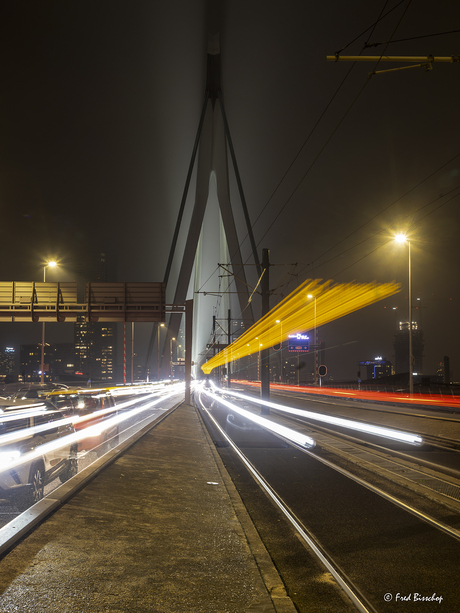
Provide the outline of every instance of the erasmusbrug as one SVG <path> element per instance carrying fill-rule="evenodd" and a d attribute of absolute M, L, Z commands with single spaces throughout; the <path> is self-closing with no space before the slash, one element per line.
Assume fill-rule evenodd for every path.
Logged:
<path fill-rule="evenodd" d="M 263 272 L 258 256 L 225 110 L 221 88 L 219 35 L 209 37 L 205 95 L 175 228 L 164 279 L 169 302 L 175 305 L 183 305 L 187 299 L 193 298 L 193 338 L 192 359 L 195 364 L 195 375 L 199 377 L 199 366 L 207 375 L 215 367 L 264 350 L 284 340 L 294 332 L 310 330 L 399 292 L 400 286 L 394 283 L 380 284 L 335 284 L 331 281 L 306 281 L 259 321 L 255 323 L 249 286 L 245 268 L 249 262 L 260 281 Z M 246 332 L 217 355 L 207 361 L 206 345 L 209 339 L 213 317 L 225 318 L 232 307 L 238 319 L 243 319 Z M 231 203 L 228 154 L 232 160 L 233 175 L 237 188 L 245 223 L 250 252 L 243 257 L 234 214 Z M 167 327 L 162 350 L 161 370 L 164 376 L 167 365 L 172 358 L 172 341 L 178 338 L 182 315 L 172 309 Z M 195 198 L 187 229 L 181 229 L 190 185 L 195 175 Z M 158 327 L 153 328 L 147 355 L 148 364 L 156 342 L 160 361 L 160 336 Z M 220 282 L 214 290 L 207 291 L 206 283 L 217 278 Z M 179 264 L 176 255 L 178 242 L 185 245 Z M 172 269 L 177 279 L 173 298 L 170 278 Z M 218 314 L 215 306 L 216 300 L 211 301 L 210 296 L 218 297 Z M 305 300 L 308 293 L 315 297 L 314 301 Z M 219 262 L 226 264 L 219 275 Z M 275 324 L 277 319 L 283 326 Z"/>

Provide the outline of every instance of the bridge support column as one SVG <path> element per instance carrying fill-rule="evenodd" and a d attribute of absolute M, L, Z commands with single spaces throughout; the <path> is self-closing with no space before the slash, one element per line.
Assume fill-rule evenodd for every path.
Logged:
<path fill-rule="evenodd" d="M 192 349 L 193 333 L 192 335 L 193 327 L 193 300 L 186 300 L 185 323 L 185 349 L 186 347 L 185 356 L 185 403 L 189 405 L 191 404 L 191 383 Z"/>

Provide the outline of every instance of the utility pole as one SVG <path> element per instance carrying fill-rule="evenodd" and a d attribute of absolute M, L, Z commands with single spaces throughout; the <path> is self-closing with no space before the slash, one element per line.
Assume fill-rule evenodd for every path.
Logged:
<path fill-rule="evenodd" d="M 227 342 L 228 346 L 230 346 L 232 341 L 231 326 L 231 311 L 232 310 L 228 309 L 228 321 L 227 338 Z M 231 358 L 232 357 L 228 358 L 227 367 L 227 387 L 230 388 L 231 386 L 231 366 L 232 362 Z"/>
<path fill-rule="evenodd" d="M 261 283 L 262 305 L 262 317 L 268 314 L 270 309 L 269 300 L 270 296 L 269 283 L 269 279 L 270 253 L 268 249 L 263 249 L 262 256 L 262 276 Z M 261 398 L 268 400 L 270 397 L 270 372 L 269 363 L 270 347 L 264 347 L 261 351 L 261 364 L 260 368 L 261 378 Z M 269 409 L 265 408 L 262 408 L 260 413 L 265 414 L 269 414 Z"/>
<path fill-rule="evenodd" d="M 193 300 L 186 300 L 185 323 L 185 395 L 185 403 L 189 405 L 191 404 L 191 374 L 192 362 L 191 358 L 192 354 L 193 330 Z"/>

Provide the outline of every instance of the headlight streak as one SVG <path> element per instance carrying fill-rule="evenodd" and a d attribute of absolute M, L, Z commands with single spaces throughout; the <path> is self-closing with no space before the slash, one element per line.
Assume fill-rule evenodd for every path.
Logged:
<path fill-rule="evenodd" d="M 311 448 L 315 446 L 315 441 L 311 438 L 304 435 L 296 431 L 281 425 L 275 423 L 267 419 L 254 414 L 222 398 L 216 394 L 208 390 L 202 389 L 201 392 L 213 399 L 220 404 L 222 404 L 231 410 L 238 413 L 247 419 L 259 425 L 263 428 L 270 431 L 276 435 L 280 436 L 284 439 L 304 448 Z"/>
<path fill-rule="evenodd" d="M 12 405 L 8 408 L 12 411 L 0 411 L 1 417 L 1 422 L 4 422 L 16 420 L 19 418 L 28 418 L 37 416 L 42 415 L 47 412 L 51 412 L 42 404 L 40 405 L 33 405 L 23 409 L 23 405 L 17 405 L 19 406 Z M 21 411 L 19 413 L 15 411 Z"/>
<path fill-rule="evenodd" d="M 365 605 L 361 599 L 336 567 L 328 555 L 322 548 L 318 542 L 309 534 L 299 521 L 278 496 L 268 483 L 230 438 L 203 403 L 201 400 L 202 393 L 208 393 L 202 386 L 198 387 L 199 402 L 223 437 L 227 440 L 237 455 L 252 475 L 255 481 L 261 486 L 298 532 L 301 537 L 314 552 L 326 568 L 332 575 L 356 606 L 361 613 L 369 613 L 374 609 Z"/>
<path fill-rule="evenodd" d="M 108 419 L 99 424 L 94 425 L 49 442 L 38 446 L 33 450 L 9 462 L 7 466 L 0 465 L 0 472 L 13 468 L 24 463 L 33 461 L 36 458 L 64 447 L 73 445 L 79 441 L 93 436 L 97 436 L 103 431 L 109 429 L 138 414 L 154 407 L 159 403 L 177 395 L 178 390 L 176 389 L 169 393 L 141 405 L 141 406 Z M 48 423 L 47 428 L 53 427 L 54 428 L 64 423 L 70 423 L 71 417 L 66 419 L 53 422 L 51 426 Z M 118 406 L 112 408 L 112 412 L 117 410 Z M 32 428 L 23 431 L 28 433 Z M 5 440 L 0 437 L 0 441 Z M 8 451 L 4 453 L 12 453 Z"/>
<path fill-rule="evenodd" d="M 20 456 L 21 455 L 19 450 L 9 450 L 11 451 L 6 451 L 0 452 L 0 467 L 4 467 L 5 471 L 9 466 L 9 465 L 16 461 Z"/>
<path fill-rule="evenodd" d="M 110 388 L 110 393 L 114 396 L 133 395 L 137 395 L 147 393 L 155 393 L 159 391 L 163 391 L 165 387 L 166 388 L 171 389 L 171 384 L 168 380 L 158 382 L 139 385 L 127 385 L 121 386 L 114 388 Z M 178 383 L 172 384 L 174 387 L 179 386 L 179 387 L 184 385 L 182 382 Z"/>
<path fill-rule="evenodd" d="M 138 403 L 139 399 L 133 399 L 112 407 L 89 414 L 84 416 L 74 415 L 37 426 L 26 428 L 6 434 L 0 435 L 0 445 L 4 445 L 13 443 L 46 431 L 71 424 L 75 424 L 94 419 L 103 415 L 127 408 L 132 405 Z M 15 420 L 42 415 L 46 413 L 51 414 L 55 412 L 62 413 L 60 410 L 56 409 L 56 411 L 51 411 L 31 412 L 25 415 L 22 410 L 20 415 L 16 414 L 2 417 L 2 421 Z M 101 425 L 109 422 L 105 421 Z M 101 432 L 106 428 L 104 427 Z"/>
<path fill-rule="evenodd" d="M 419 445 L 423 444 L 423 438 L 417 435 L 403 432 L 384 427 L 370 425 L 355 421 L 313 412 L 286 406 L 275 403 L 229 390 L 225 390 L 225 394 L 237 397 L 247 401 L 265 406 L 280 411 L 297 415 L 306 418 L 327 423 L 349 429 L 355 430 L 385 438 L 415 445 Z"/>

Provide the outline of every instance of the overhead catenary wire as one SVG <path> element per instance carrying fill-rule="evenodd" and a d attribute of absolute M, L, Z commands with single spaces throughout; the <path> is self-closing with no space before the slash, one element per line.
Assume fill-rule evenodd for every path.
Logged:
<path fill-rule="evenodd" d="M 258 246 L 271 229 L 294 195 L 306 177 L 310 172 L 341 126 L 370 81 L 371 80 L 367 79 L 333 130 L 307 169 L 289 197 L 280 209 L 278 213 L 260 240 Z M 409 0 L 407 5 L 396 26 L 390 39 L 391 40 L 405 15 L 412 1 L 413 0 Z M 374 72 L 386 50 L 386 46 L 380 57 L 377 61 L 374 67 Z"/>
<path fill-rule="evenodd" d="M 336 278 L 341 274 L 347 270 L 348 270 L 383 247 L 394 240 L 392 237 L 391 239 L 373 249 L 362 256 L 357 260 L 356 260 L 346 267 L 342 269 L 333 275 L 334 278 Z M 409 232 L 413 231 L 424 219 L 438 210 L 447 204 L 460 196 L 460 193 L 456 194 L 425 215 L 408 229 Z M 366 242 L 369 239 L 365 239 L 359 244 Z M 330 260 L 340 257 L 336 256 Z M 412 213 L 407 216 L 409 217 L 413 215 Z M 458 187 L 454 189 L 459 189 Z M 421 209 L 426 207 L 421 207 Z"/>
<path fill-rule="evenodd" d="M 284 203 L 268 228 L 257 243 L 258 248 L 265 237 L 277 221 L 301 185 L 333 138 L 361 95 L 368 84 L 370 80 L 366 80 L 361 88 L 321 148 L 301 178 L 297 183 L 291 194 Z M 277 185 L 269 200 L 255 221 L 254 226 L 260 218 L 262 213 L 266 208 L 284 179 L 322 119 L 330 106 L 333 100 L 347 79 L 352 69 L 350 69 L 316 122 L 291 164 Z M 393 37 L 412 1 L 409 1 L 394 30 L 391 38 Z M 373 32 L 376 25 L 383 17 L 381 17 L 371 26 L 366 31 L 371 30 Z M 377 60 L 374 71 L 379 62 Z M 244 243 L 244 238 L 240 244 Z"/>
<path fill-rule="evenodd" d="M 295 163 L 304 149 L 341 89 L 351 73 L 353 66 L 351 66 L 349 70 L 320 114 L 304 141 L 275 187 L 266 203 L 252 224 L 253 228 L 259 220 Z M 384 5 L 377 20 L 356 38 L 359 38 L 369 31 L 371 36 L 377 24 L 389 14 L 398 6 L 406 0 L 400 0 L 402 1 L 385 14 L 383 13 L 388 2 L 387 0 Z M 205 282 L 201 286 L 199 290 L 200 292 L 206 283 L 214 276 L 219 269 L 218 265 Z M 240 250 L 250 233 L 247 233 L 239 243 Z M 248 257 L 243 265 L 246 265 L 249 259 Z M 258 242 L 257 246 L 259 246 L 261 241 Z"/>
<path fill-rule="evenodd" d="M 363 227 L 380 215 L 381 215 L 392 206 L 408 194 L 437 173 L 460 155 L 459 153 L 447 162 L 441 166 L 416 185 L 409 190 L 402 196 L 401 196 L 378 213 L 368 220 L 358 228 L 348 235 L 338 243 L 316 258 L 307 266 L 311 265 L 311 264 L 322 257 L 333 249 L 339 244 L 343 242 L 349 238 Z M 278 183 L 274 191 L 267 202 L 264 208 L 255 221 L 254 224 L 258 221 L 281 184 L 297 159 L 304 146 L 305 146 L 314 130 L 324 115 L 332 100 L 331 100 L 323 112 L 315 125 L 299 151 L 294 158 L 293 162 L 291 163 L 281 179 Z M 337 130 L 349 111 L 355 103 L 359 96 L 362 92 L 365 86 L 363 87 L 355 98 L 352 104 L 347 111 L 347 113 L 343 116 L 341 120 L 321 150 L 313 162 L 313 164 L 308 168 L 306 173 L 302 176 L 301 183 L 305 177 L 308 173 L 315 162 L 334 135 L 336 130 Z M 259 246 L 261 242 L 283 211 L 298 188 L 299 184 L 298 184 L 294 191 L 278 213 L 274 220 L 268 229 L 258 243 Z M 339 87 L 335 93 L 333 97 L 337 94 L 347 77 L 350 71 L 349 71 Z M 359 261 L 368 255 L 374 252 L 376 250 L 372 250 L 369 254 L 367 254 L 358 260 Z M 434 210 L 437 210 L 447 203 L 443 203 Z M 442 35 L 447 33 L 438 33 L 430 36 Z M 301 270 L 296 276 L 297 280 L 302 272 Z M 406 12 L 411 2 L 409 2 L 404 12 Z M 391 44 L 392 40 L 386 42 L 386 44 Z M 424 207 L 429 205 L 424 205 L 424 206 L 417 210 L 423 209 Z M 398 24 L 399 25 L 404 14 L 403 15 Z M 361 241 L 358 245 L 360 244 L 366 241 Z M 339 256 L 336 254 L 335 258 L 330 259 L 334 259 Z M 429 215 L 433 213 L 431 212 L 426 214 Z M 242 244 L 245 239 L 243 239 Z M 320 266 L 324 264 L 323 262 Z M 380 56 L 383 57 L 383 54 Z M 397 6 L 399 6 L 400 2 Z M 392 10 L 394 10 L 395 6 Z M 456 31 L 452 31 L 451 33 Z M 348 251 L 349 249 L 345 250 Z"/>
<path fill-rule="evenodd" d="M 374 220 L 391 206 L 407 195 L 409 193 L 416 188 L 413 188 L 401 197 L 395 201 L 380 213 L 376 215 L 340 241 L 333 247 L 324 252 L 322 255 L 306 265 L 299 271 L 299 275 L 303 272 L 318 260 L 364 227 L 369 223 Z M 314 270 L 342 256 L 349 251 L 353 249 L 384 232 L 386 230 L 379 230 L 379 231 L 370 235 L 338 253 L 329 259 L 314 266 L 312 270 Z M 432 200 L 413 211 L 401 220 L 401 222 L 419 212 L 434 203 L 460 189 L 460 185 Z M 423 217 L 428 216 L 452 200 L 451 198 Z M 415 186 L 417 187 L 422 184 L 425 180 Z M 458 196 L 458 193 L 454 198 Z"/>
<path fill-rule="evenodd" d="M 453 30 L 449 31 L 443 32 L 438 33 L 423 35 L 389 41 L 381 42 L 370 43 L 366 43 L 366 47 L 368 48 L 372 47 L 376 47 L 383 44 L 388 44 L 405 42 L 439 36 L 444 36 L 449 34 L 460 33 L 460 30 Z"/>

